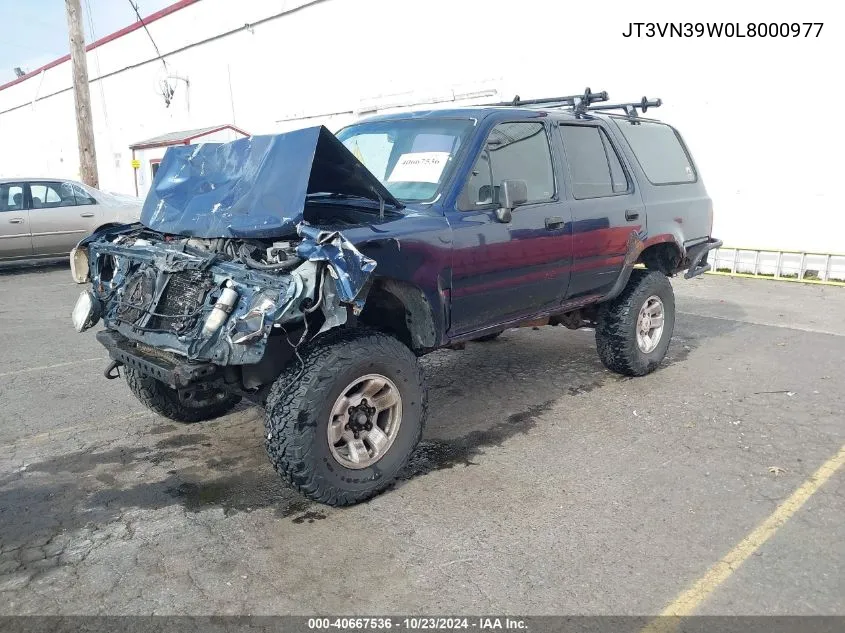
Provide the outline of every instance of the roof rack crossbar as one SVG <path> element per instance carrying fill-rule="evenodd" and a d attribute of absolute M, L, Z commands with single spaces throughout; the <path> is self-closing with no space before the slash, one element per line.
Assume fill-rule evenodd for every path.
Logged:
<path fill-rule="evenodd" d="M 591 104 L 594 102 L 600 102 L 607 101 L 608 95 L 606 91 L 594 93 L 587 87 L 584 93 L 580 94 L 556 97 L 523 100 L 517 95 L 510 101 L 484 104 L 488 106 L 517 107 L 544 105 L 558 107 L 573 106 L 577 107 L 579 103 Z"/>
<path fill-rule="evenodd" d="M 661 107 L 662 99 L 649 99 L 645 96 L 638 102 L 617 103 L 611 104 L 605 103 L 608 99 L 608 93 L 604 91 L 593 93 L 588 86 L 582 94 L 523 100 L 517 94 L 512 101 L 483 104 L 487 106 L 517 107 L 546 106 L 552 108 L 571 108 L 575 115 L 580 118 L 588 112 L 593 111 L 623 110 L 628 117 L 637 118 L 639 109 L 643 114 L 650 108 Z"/>
<path fill-rule="evenodd" d="M 585 108 L 589 111 L 602 111 L 619 109 L 624 110 L 627 116 L 632 117 L 638 117 L 637 109 L 639 109 L 644 113 L 651 107 L 659 107 L 663 104 L 660 98 L 649 100 L 645 96 L 638 102 L 610 104 L 590 105 Z"/>

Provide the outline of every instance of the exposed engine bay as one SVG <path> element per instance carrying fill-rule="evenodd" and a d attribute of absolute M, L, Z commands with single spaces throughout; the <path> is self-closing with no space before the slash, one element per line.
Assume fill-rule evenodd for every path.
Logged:
<path fill-rule="evenodd" d="M 281 337 L 293 349 L 312 336 L 342 324 L 364 306 L 365 287 L 376 264 L 336 231 L 326 231 L 302 222 L 291 240 L 186 237 L 163 234 L 140 225 L 122 227 L 91 236 L 72 252 L 71 260 L 74 276 L 78 282 L 92 281 L 92 288 L 82 293 L 72 316 L 78 331 L 92 327 L 102 317 L 105 327 L 147 348 L 178 355 L 190 361 L 209 362 L 219 366 L 259 364 L 272 337 Z"/>
<path fill-rule="evenodd" d="M 79 298 L 71 316 L 79 333 L 102 321 L 106 329 L 97 333 L 97 339 L 108 349 L 113 361 L 105 374 L 112 379 L 121 364 L 178 390 L 196 382 L 224 381 L 225 390 L 250 393 L 271 383 L 303 342 L 344 323 L 362 312 L 376 262 L 360 252 L 340 231 L 350 227 L 379 224 L 401 216 L 402 205 L 331 132 L 320 126 L 277 135 L 251 137 L 221 144 L 169 147 L 144 204 L 139 224 L 108 228 L 83 239 L 71 255 L 72 275 L 77 282 L 92 284 Z"/>

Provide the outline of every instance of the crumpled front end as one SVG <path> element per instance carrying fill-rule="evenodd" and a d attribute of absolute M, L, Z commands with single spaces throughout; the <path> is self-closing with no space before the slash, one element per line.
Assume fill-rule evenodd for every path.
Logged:
<path fill-rule="evenodd" d="M 363 306 L 363 294 L 376 262 L 364 256 L 338 232 L 326 232 L 302 223 L 298 228 L 300 241 L 260 242 L 235 239 L 203 239 L 164 235 L 137 225 L 95 234 L 71 253 L 72 267 L 77 281 L 91 280 L 91 289 L 83 292 L 73 313 L 74 324 L 79 332 L 92 327 L 101 318 L 107 329 L 134 343 L 149 354 L 162 353 L 221 366 L 255 364 L 263 359 L 270 337 L 296 335 L 292 344 L 346 322 L 349 311 L 356 312 Z"/>

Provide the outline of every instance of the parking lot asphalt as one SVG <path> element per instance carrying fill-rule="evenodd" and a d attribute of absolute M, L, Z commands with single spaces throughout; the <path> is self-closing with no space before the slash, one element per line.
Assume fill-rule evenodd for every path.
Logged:
<path fill-rule="evenodd" d="M 606 371 L 596 357 L 593 332 L 550 328 L 510 330 L 494 343 L 469 343 L 464 351 L 441 350 L 422 359 L 430 386 L 430 413 L 423 441 L 400 482 L 376 500 L 339 510 L 307 502 L 286 487 L 273 472 L 262 447 L 262 411 L 245 405 L 220 420 L 186 427 L 156 416 L 133 399 L 123 381 L 103 379 L 106 355 L 90 333 L 75 334 L 68 315 L 79 290 L 63 264 L 0 270 L 0 614 L 401 614 L 405 613 L 656 614 L 672 602 L 765 521 L 845 444 L 845 289 L 719 277 L 674 281 L 679 315 L 667 359 L 657 373 L 629 380 Z M 698 614 L 845 614 L 845 473 L 840 468 L 808 495 L 806 501 L 690 608 Z"/>

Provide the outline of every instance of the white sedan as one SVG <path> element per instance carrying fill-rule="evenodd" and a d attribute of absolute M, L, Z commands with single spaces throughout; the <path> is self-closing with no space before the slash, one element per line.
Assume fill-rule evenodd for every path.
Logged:
<path fill-rule="evenodd" d="M 44 257 L 57 257 L 66 255 L 85 236 L 103 227 L 135 222 L 139 221 L 143 200 L 109 194 L 87 186 L 80 182 L 46 178 L 9 178 L 0 180 L 0 261 Z"/>

